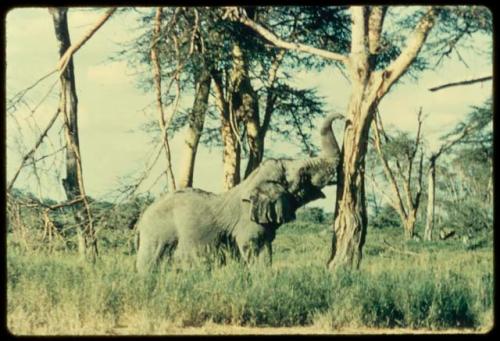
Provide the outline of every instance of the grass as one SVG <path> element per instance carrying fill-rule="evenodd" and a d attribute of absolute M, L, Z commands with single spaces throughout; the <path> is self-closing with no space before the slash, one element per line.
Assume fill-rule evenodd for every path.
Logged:
<path fill-rule="evenodd" d="M 248 268 L 236 262 L 210 270 L 206 268 L 174 269 L 163 266 L 156 273 L 144 278 L 134 272 L 134 256 L 130 251 L 127 233 L 109 231 L 101 243 L 101 257 L 95 266 L 80 263 L 76 254 L 62 251 L 49 252 L 41 250 L 29 253 L 16 246 L 13 236 L 8 236 L 7 265 L 7 326 L 15 335 L 106 334 L 167 334 L 179 328 L 201 327 L 209 324 L 248 327 L 309 327 L 331 332 L 348 328 L 396 328 L 438 330 L 453 328 L 486 329 L 493 325 L 493 251 L 491 244 L 472 250 L 465 250 L 458 241 L 443 243 L 402 243 L 399 231 L 391 230 L 369 231 L 360 271 L 330 273 L 324 265 L 328 257 L 330 238 L 325 225 L 298 222 L 281 228 L 274 243 L 274 263 L 272 269 L 258 264 Z M 384 239 L 392 244 L 394 249 L 387 249 Z"/>

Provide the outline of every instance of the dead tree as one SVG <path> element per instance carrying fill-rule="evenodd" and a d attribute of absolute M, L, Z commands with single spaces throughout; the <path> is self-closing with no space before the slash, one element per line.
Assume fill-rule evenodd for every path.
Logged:
<path fill-rule="evenodd" d="M 390 142 L 388 137 L 384 129 L 379 115 L 376 115 L 373 125 L 374 137 L 374 145 L 383 167 L 385 176 L 391 188 L 392 197 L 389 197 L 389 203 L 396 211 L 399 215 L 404 228 L 405 239 L 410 239 L 414 237 L 417 214 L 419 209 L 422 190 L 423 156 L 422 150 L 416 171 L 417 177 L 417 184 L 412 187 L 413 167 L 418 152 L 421 147 L 422 110 L 420 109 L 418 113 L 418 121 L 417 132 L 415 140 L 408 148 L 402 148 L 397 152 L 401 154 L 405 163 L 403 166 L 396 156 L 394 161 L 395 169 L 391 168 L 388 157 L 384 151 L 383 147 L 382 136 L 384 137 L 384 144 Z M 380 187 L 379 189 L 383 194 L 384 192 Z M 400 187 L 399 183 L 403 184 Z"/>
<path fill-rule="evenodd" d="M 78 100 L 76 90 L 73 60 L 71 55 L 64 64 L 63 71 L 60 76 L 61 91 L 59 107 L 64 119 L 64 128 L 66 144 L 66 178 L 62 179 L 62 183 L 69 202 L 81 198 L 84 204 L 77 204 L 73 205 L 75 219 L 78 225 L 78 242 L 79 252 L 82 258 L 89 260 L 93 262 L 96 258 L 98 253 L 92 216 L 89 204 L 86 198 L 83 179 L 78 127 L 77 120 L 78 116 Z M 59 46 L 59 54 L 62 60 L 66 53 L 71 46 L 71 42 L 68 27 L 67 14 L 68 8 L 50 8 L 49 11 L 52 16 L 54 25 L 55 33 Z"/>

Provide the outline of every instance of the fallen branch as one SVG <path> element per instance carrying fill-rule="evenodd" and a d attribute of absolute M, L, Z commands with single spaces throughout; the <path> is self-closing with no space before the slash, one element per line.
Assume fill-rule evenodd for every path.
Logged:
<path fill-rule="evenodd" d="M 384 244 L 386 244 L 389 249 L 396 252 L 405 254 L 413 256 L 418 256 L 419 254 L 420 253 L 410 252 L 412 251 L 402 250 L 397 248 L 393 246 L 388 242 L 384 239 L 383 240 Z"/>
<path fill-rule="evenodd" d="M 457 86 L 467 85 L 485 81 L 492 80 L 494 76 L 488 76 L 484 77 L 468 80 L 456 82 L 448 83 L 428 89 L 429 91 L 434 92 L 445 88 Z"/>

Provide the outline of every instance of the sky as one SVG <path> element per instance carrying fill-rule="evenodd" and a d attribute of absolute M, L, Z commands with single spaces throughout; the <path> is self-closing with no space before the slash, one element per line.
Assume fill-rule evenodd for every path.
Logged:
<path fill-rule="evenodd" d="M 148 163 L 152 155 L 151 137 L 139 129 L 140 125 L 155 117 L 156 111 L 144 109 L 154 103 L 154 93 L 145 93 L 138 88 L 134 70 L 129 69 L 125 61 L 109 61 L 111 57 L 121 48 L 120 44 L 133 38 L 135 25 L 134 12 L 115 14 L 74 56 L 77 91 L 79 100 L 79 128 L 84 178 L 87 195 L 105 199 L 132 175 L 138 175 Z M 445 83 L 491 75 L 493 69 L 491 57 L 479 54 L 473 48 L 460 53 L 467 65 L 454 58 L 446 60 L 438 69 L 423 72 L 416 81 L 404 77 L 384 98 L 378 106 L 386 129 L 395 128 L 415 133 L 417 112 L 421 106 L 426 117 L 423 126 L 423 132 L 432 150 L 440 144 L 438 138 L 463 119 L 473 106 L 480 105 L 492 95 L 492 81 L 484 83 L 432 92 L 427 89 Z M 10 11 L 6 18 L 6 76 L 7 98 L 30 85 L 54 69 L 58 61 L 58 52 L 52 20 L 46 8 L 18 8 Z M 32 148 L 39 133 L 47 124 L 57 108 L 58 98 L 58 86 L 56 76 L 51 76 L 38 85 L 25 96 L 26 102 L 20 104 L 12 115 L 7 116 L 7 183 L 21 163 L 21 155 Z M 320 72 L 304 71 L 295 72 L 291 80 L 297 87 L 317 89 L 319 95 L 324 96 L 327 111 L 345 112 L 350 94 L 350 84 L 337 69 L 327 68 Z M 28 189 L 40 196 L 64 201 L 64 192 L 59 179 L 65 175 L 61 152 L 59 157 L 45 159 L 37 168 L 42 182 L 41 186 L 30 168 L 23 169 L 15 186 Z M 222 191 L 222 152 L 218 149 L 211 149 L 200 145 L 195 170 L 194 186 L 217 193 Z M 83 35 L 106 10 L 72 9 L 68 13 L 70 35 L 73 43 Z M 295 158 L 304 157 L 294 144 L 268 142 L 265 143 L 278 154 Z M 178 174 L 184 135 L 183 130 L 171 140 L 174 174 Z M 48 142 L 35 155 L 41 156 L 58 149 L 61 124 L 57 124 L 49 134 Z M 333 211 L 335 188 L 330 186 L 323 190 L 328 197 L 309 204 Z M 165 161 L 160 160 L 142 189 L 150 187 L 162 170 Z M 491 38 L 482 38 L 475 42 L 478 49 L 487 48 Z M 339 142 L 342 138 L 342 124 L 338 123 L 333 125 Z M 185 94 L 181 102 L 189 106 L 193 99 Z M 163 186 L 157 184 L 152 190 L 157 194 L 163 190 Z M 313 140 L 318 142 L 318 134 L 314 133 Z"/>

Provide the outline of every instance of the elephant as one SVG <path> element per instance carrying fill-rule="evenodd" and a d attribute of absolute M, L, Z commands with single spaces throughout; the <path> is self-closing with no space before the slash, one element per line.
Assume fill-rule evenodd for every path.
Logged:
<path fill-rule="evenodd" d="M 167 255 L 169 259 L 192 259 L 198 257 L 207 258 L 209 252 L 224 249 L 247 264 L 258 258 L 267 258 L 267 263 L 272 264 L 272 242 L 280 225 L 295 219 L 295 211 L 300 207 L 314 200 L 325 197 L 321 189 L 326 186 L 335 184 L 335 177 L 340 158 L 340 151 L 331 126 L 334 120 L 344 116 L 338 114 L 331 114 L 325 118 L 320 130 L 321 142 L 321 154 L 304 160 L 282 159 L 266 159 L 243 181 L 226 192 L 217 194 L 194 188 L 181 189 L 161 197 L 144 211 L 138 222 L 136 232 L 136 270 L 140 273 L 146 273 L 152 270 L 162 257 Z M 261 251 L 267 248 L 267 255 Z"/>

